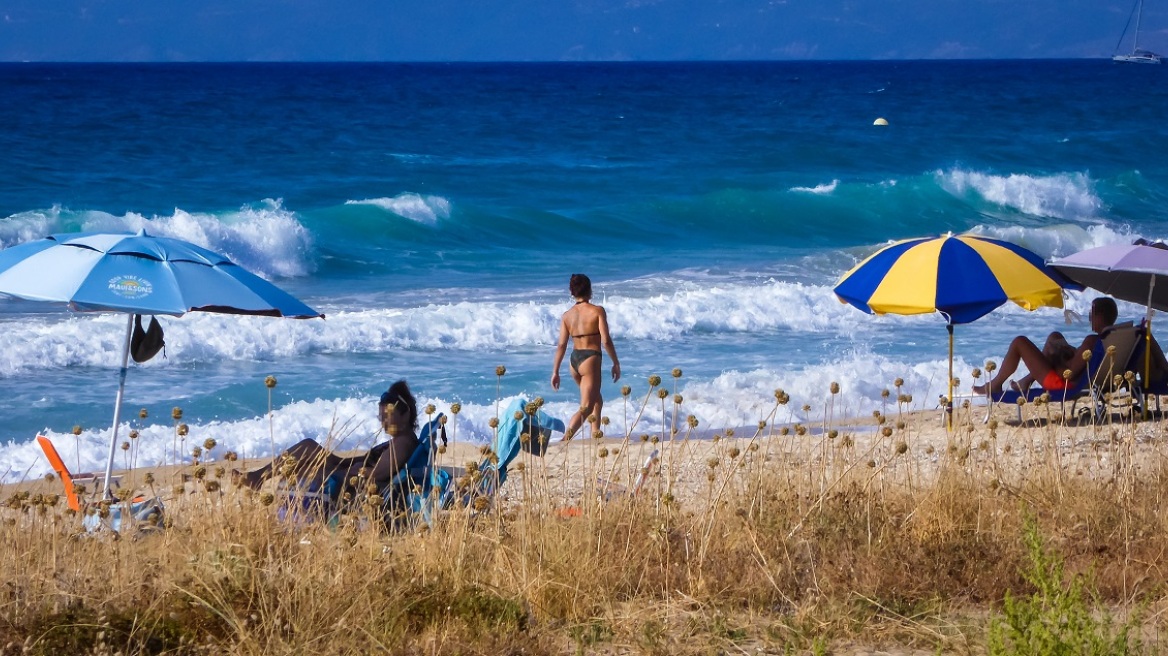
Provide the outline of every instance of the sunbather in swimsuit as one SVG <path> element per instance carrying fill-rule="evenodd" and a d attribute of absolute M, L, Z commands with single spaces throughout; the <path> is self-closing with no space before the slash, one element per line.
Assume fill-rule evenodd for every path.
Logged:
<path fill-rule="evenodd" d="M 1118 311 L 1115 301 L 1109 297 L 1098 297 L 1092 301 L 1090 318 L 1092 332 L 1065 360 L 1060 355 L 1058 364 L 1053 362 L 1046 348 L 1040 348 L 1023 335 L 1012 340 L 993 379 L 984 384 L 972 387 L 975 394 L 1000 394 L 1005 384 L 1021 363 L 1031 372 L 1024 378 L 1020 389 L 1027 389 L 1036 379 L 1048 391 L 1064 390 L 1084 372 L 1086 365 L 1083 355 L 1088 351 L 1099 347 L 1100 340 L 1117 319 Z M 1051 345 L 1051 338 L 1062 335 L 1053 332 L 1046 345 Z M 1063 379 L 1064 370 L 1070 370 L 1069 378 Z"/>
<path fill-rule="evenodd" d="M 584 274 L 573 274 L 569 284 L 569 289 L 576 300 L 575 306 L 564 313 L 561 322 L 551 381 L 552 388 L 558 391 L 560 380 L 559 369 L 567 349 L 567 342 L 572 338 L 574 348 L 569 360 L 573 377 L 580 386 L 581 397 L 580 408 L 570 419 L 565 430 L 565 439 L 570 439 L 586 420 L 594 417 L 599 422 L 602 418 L 603 400 L 600 393 L 600 360 L 603 356 L 600 349 L 606 349 L 612 362 L 612 378 L 614 382 L 620 378 L 620 365 L 608 328 L 606 314 L 603 308 L 590 303 L 592 293 L 590 280 Z M 596 367 L 582 366 L 595 356 L 599 359 Z M 593 332 L 572 333 L 580 330 Z"/>
<path fill-rule="evenodd" d="M 331 478 L 344 482 L 364 468 L 368 468 L 370 479 L 375 482 L 383 482 L 392 479 L 409 458 L 418 444 L 417 427 L 418 410 L 416 400 L 405 381 L 396 381 L 382 396 L 378 405 L 378 416 L 384 432 L 391 439 L 375 446 L 366 454 L 349 457 L 336 456 L 315 440 L 307 437 L 284 451 L 294 464 L 293 476 L 307 486 L 313 484 L 318 488 Z M 284 459 L 273 459 L 272 463 L 250 472 L 232 471 L 232 477 L 237 485 L 245 485 L 257 489 L 276 473 L 273 468 Z"/>

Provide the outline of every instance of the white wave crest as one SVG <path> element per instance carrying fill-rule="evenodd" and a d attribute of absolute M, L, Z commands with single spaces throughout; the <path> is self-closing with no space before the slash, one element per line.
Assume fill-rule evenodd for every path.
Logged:
<path fill-rule="evenodd" d="M 751 434 L 759 421 L 765 420 L 771 428 L 800 422 L 816 429 L 832 419 L 869 415 L 873 410 L 896 412 L 894 378 L 905 380 L 900 392 L 912 395 L 913 401 L 902 410 L 934 409 L 945 390 L 945 361 L 900 362 L 866 354 L 796 370 L 761 369 L 745 372 L 730 371 L 709 380 L 691 380 L 681 388 L 684 400 L 677 417 L 682 423 L 689 414 L 698 419 L 700 431 L 718 431 L 734 427 L 742 437 Z M 337 450 L 366 449 L 383 439 L 377 432 L 375 397 L 353 397 L 340 399 L 296 401 L 274 409 L 271 415 L 236 420 L 189 423 L 188 444 L 176 444 L 173 425 L 168 422 L 152 424 L 136 420 L 125 422 L 120 429 L 122 436 L 135 428 L 140 434 L 134 445 L 134 463 L 142 468 L 175 463 L 175 453 L 189 454 L 191 446 L 213 437 L 219 446 L 205 460 L 212 463 L 230 450 L 245 458 L 263 459 L 308 437 Z M 493 434 L 489 421 L 496 416 L 496 407 L 506 408 L 515 395 L 494 403 L 463 403 L 456 418 L 450 411 L 451 400 L 429 397 L 419 390 L 419 407 L 432 403 L 452 420 L 446 429 L 462 442 L 487 443 Z M 102 471 L 108 447 L 108 428 L 94 427 L 77 436 L 47 430 L 45 434 L 57 444 L 68 467 L 84 471 Z M 609 400 L 604 413 L 612 420 L 605 432 L 610 436 L 668 433 L 674 420 L 671 412 L 663 420 L 655 413 L 647 413 L 637 421 L 638 398 L 629 399 L 629 412 L 624 412 L 624 399 Z M 0 459 L 9 467 L 0 473 L 0 483 L 39 478 L 50 471 L 35 440 L 0 445 Z M 566 420 L 578 407 L 574 401 L 547 402 L 543 409 L 551 416 Z M 777 407 L 774 390 L 783 389 L 792 397 L 789 404 Z M 131 454 L 119 452 L 116 467 L 125 467 Z M 839 382 L 842 391 L 836 396 L 829 393 L 830 382 Z M 959 360 L 954 371 L 969 371 L 969 364 Z M 891 400 L 880 397 L 883 389 L 893 390 Z"/>
<path fill-rule="evenodd" d="M 948 393 L 946 380 L 947 360 L 932 360 L 909 363 L 867 353 L 857 353 L 834 361 L 793 370 L 761 369 L 747 372 L 729 371 L 708 381 L 691 382 L 685 389 L 684 400 L 690 411 L 706 425 L 713 428 L 757 425 L 761 419 L 772 423 L 791 423 L 796 422 L 821 424 L 831 418 L 868 416 L 873 410 L 894 411 L 897 392 L 892 383 L 899 378 L 905 381 L 900 392 L 911 395 L 912 401 L 903 410 L 937 409 L 941 396 Z M 954 361 L 955 376 L 967 381 L 972 367 L 960 358 Z M 791 397 L 788 404 L 778 408 L 774 394 L 777 389 L 782 389 Z M 841 392 L 837 395 L 830 394 L 831 382 L 839 383 Z M 890 397 L 886 399 L 881 395 L 884 389 L 890 390 Z M 802 409 L 804 404 L 811 407 L 806 413 Z"/>
<path fill-rule="evenodd" d="M 813 187 L 807 187 L 799 186 L 793 187 L 788 191 L 824 195 L 830 194 L 835 191 L 839 184 L 840 180 L 836 179 L 830 183 L 817 185 Z"/>
<path fill-rule="evenodd" d="M 7 248 L 22 243 L 42 238 L 61 230 L 61 206 L 55 206 L 47 210 L 36 210 L 18 213 L 10 216 L 0 222 L 0 248 Z"/>
<path fill-rule="evenodd" d="M 557 337 L 563 303 L 464 301 L 407 308 L 388 308 L 330 312 L 327 320 L 285 321 L 268 318 L 195 313 L 176 319 L 161 318 L 167 337 L 167 359 L 156 359 L 143 366 L 180 366 L 187 363 L 229 360 L 268 360 L 325 352 L 380 353 L 399 349 L 457 351 L 553 344 Z M 614 295 L 604 299 L 612 330 L 623 338 L 661 341 L 692 333 L 745 333 L 782 329 L 814 333 L 851 334 L 872 318 L 838 302 L 829 287 L 772 281 L 761 284 L 699 286 L 646 298 Z M 0 335 L 0 376 L 12 376 L 31 369 L 79 366 L 117 367 L 125 321 L 117 315 L 83 315 L 54 320 L 40 314 L 29 319 L 8 321 Z"/>
<path fill-rule="evenodd" d="M 988 202 L 1030 215 L 1071 220 L 1089 220 L 1097 217 L 1103 203 L 1094 192 L 1094 183 L 1086 173 L 1063 173 L 1047 176 L 1035 176 L 1024 174 L 997 175 L 958 169 L 949 171 L 937 171 L 935 175 L 941 187 L 955 196 L 963 196 L 972 191 Z"/>
<path fill-rule="evenodd" d="M 1035 252 L 1046 259 L 1062 257 L 1093 247 L 1115 244 L 1129 244 L 1137 237 L 1126 226 L 1063 224 L 1039 227 L 1026 227 L 1014 225 L 976 226 L 970 232 L 1015 243 Z"/>
<path fill-rule="evenodd" d="M 404 218 L 426 225 L 433 226 L 441 219 L 449 219 L 451 210 L 451 202 L 444 197 L 431 195 L 425 196 L 414 193 L 403 193 L 391 198 L 381 198 L 358 200 L 347 200 L 345 205 L 372 205 L 393 213 Z"/>
<path fill-rule="evenodd" d="M 132 232 L 145 229 L 151 235 L 183 239 L 222 254 L 246 269 L 263 277 L 292 277 L 308 275 L 313 270 L 311 233 L 278 200 L 267 199 L 255 207 L 245 206 L 238 210 L 222 213 L 192 213 L 177 208 L 172 215 L 148 217 L 132 212 L 119 216 L 96 210 L 75 212 L 56 207 L 49 210 L 22 212 L 0 222 L 0 246 L 6 247 L 47 236 L 51 234 L 78 229 L 89 232 Z"/>

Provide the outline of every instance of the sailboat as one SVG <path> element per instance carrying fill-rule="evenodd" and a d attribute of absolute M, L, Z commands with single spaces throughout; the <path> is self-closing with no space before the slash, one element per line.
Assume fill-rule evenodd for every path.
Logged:
<path fill-rule="evenodd" d="M 1118 62 L 1130 63 L 1161 64 L 1161 56 L 1148 50 L 1140 49 L 1138 43 L 1142 13 L 1143 0 L 1137 0 L 1136 5 L 1133 10 L 1135 17 L 1135 29 L 1131 53 L 1121 54 L 1118 50 L 1126 35 L 1127 28 L 1131 23 L 1131 16 L 1117 44 L 1116 52 L 1113 56 L 1113 61 Z"/>

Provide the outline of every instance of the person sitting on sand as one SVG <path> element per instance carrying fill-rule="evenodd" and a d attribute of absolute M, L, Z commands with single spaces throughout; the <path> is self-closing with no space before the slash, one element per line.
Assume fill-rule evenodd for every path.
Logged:
<path fill-rule="evenodd" d="M 1100 347 L 1102 339 L 1118 318 L 1118 310 L 1115 300 L 1109 297 L 1098 297 L 1092 302 L 1089 318 L 1093 331 L 1072 354 L 1064 369 L 1056 369 L 1043 351 L 1025 336 L 1018 336 L 1012 340 L 994 378 L 984 385 L 975 385 L 972 390 L 976 394 L 998 395 L 1009 378 L 1017 369 L 1020 363 L 1027 367 L 1030 381 L 1039 381 L 1043 388 L 1049 391 L 1063 390 L 1073 385 L 1086 367 L 1086 362 L 1082 355 L 1086 352 Z M 1070 370 L 1070 377 L 1064 377 L 1064 370 Z"/>
<path fill-rule="evenodd" d="M 1052 371 L 1057 372 L 1061 380 L 1062 373 L 1066 370 L 1075 353 L 1075 347 L 1069 343 L 1061 332 L 1055 331 L 1048 335 L 1041 352 L 1048 362 Z M 1025 391 L 1031 388 L 1037 380 L 1035 374 L 1031 372 L 1016 382 L 1011 383 L 1017 391 Z"/>
<path fill-rule="evenodd" d="M 590 279 L 585 274 L 572 274 L 568 288 L 575 299 L 575 305 L 562 315 L 561 328 L 553 365 L 552 388 L 558 391 L 560 384 L 560 369 L 569 337 L 573 339 L 573 350 L 570 360 L 571 375 L 579 386 L 581 397 L 580 408 L 568 421 L 563 440 L 570 440 L 589 417 L 600 419 L 603 405 L 601 393 L 601 347 L 605 349 L 612 360 L 612 378 L 614 382 L 620 379 L 620 364 L 609 331 L 606 312 L 603 307 L 591 303 L 592 292 Z"/>
<path fill-rule="evenodd" d="M 1003 385 L 1016 370 L 1021 361 L 1030 371 L 1016 386 L 1020 391 L 1026 391 L 1036 380 L 1048 391 L 1062 390 L 1070 388 L 1087 366 L 1082 354 L 1101 345 L 1101 340 L 1114 325 L 1119 313 L 1115 300 L 1109 297 L 1098 297 L 1092 303 L 1089 319 L 1094 332 L 1086 337 L 1077 350 L 1069 351 L 1071 347 L 1059 332 L 1051 333 L 1043 349 L 1039 350 L 1031 341 L 1023 336 L 1016 337 L 1011 343 L 994 379 L 985 385 L 973 386 L 974 394 L 1000 394 Z M 1151 350 L 1149 382 L 1156 383 L 1168 376 L 1168 360 L 1155 338 L 1149 338 Z M 1070 378 L 1063 378 L 1066 370 L 1071 372 Z"/>
<path fill-rule="evenodd" d="M 284 457 L 295 461 L 289 476 L 309 486 L 321 487 L 328 478 L 338 475 L 343 482 L 360 473 L 363 468 L 369 468 L 366 476 L 380 487 L 389 482 L 405 464 L 419 444 L 417 403 L 406 382 L 399 379 L 381 396 L 378 406 L 378 416 L 383 430 L 391 439 L 372 448 L 366 454 L 350 457 L 340 457 L 330 452 L 315 440 L 306 438 L 282 452 Z M 237 484 L 259 489 L 265 480 L 271 477 L 273 465 L 280 466 L 280 458 L 272 463 L 245 473 L 233 471 L 232 475 Z"/>

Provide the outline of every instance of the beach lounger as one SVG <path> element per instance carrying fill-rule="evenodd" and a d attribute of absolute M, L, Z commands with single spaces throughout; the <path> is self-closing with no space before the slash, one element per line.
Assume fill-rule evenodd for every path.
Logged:
<path fill-rule="evenodd" d="M 438 434 L 445 443 L 444 415 L 440 413 L 420 427 L 417 446 L 406 462 L 390 482 L 383 485 L 379 492 L 385 500 L 382 506 L 387 526 L 403 523 L 409 513 L 427 510 L 426 501 L 436 487 L 441 495 L 451 475 L 434 467 L 434 454 L 437 448 L 433 437 Z M 349 483 L 341 472 L 322 478 L 313 476 L 307 483 L 287 485 L 281 488 L 281 502 L 276 514 L 280 520 L 297 524 L 324 521 L 331 524 L 337 522 L 338 516 L 350 509 L 342 497 Z"/>
<path fill-rule="evenodd" d="M 1117 386 L 1114 381 L 1115 376 L 1125 372 L 1135 350 L 1141 333 L 1139 328 L 1129 322 L 1111 327 L 1103 337 L 1098 348 L 1091 349 L 1091 358 L 1085 370 L 1075 384 L 1065 390 L 1048 391 L 1040 387 L 1033 387 L 1026 391 L 1006 390 L 996 395 L 988 395 L 987 412 L 983 422 L 988 422 L 995 404 L 1013 404 L 1017 407 L 1018 421 L 1022 419 L 1021 406 L 1017 403 L 1023 398 L 1028 402 L 1033 402 L 1044 394 L 1049 394 L 1050 403 L 1059 403 L 1064 420 L 1068 417 L 1066 404 L 1070 403 L 1070 416 L 1075 416 L 1080 402 L 1089 403 L 1092 421 L 1101 421 L 1111 406 L 1109 399 L 1126 386 L 1124 380 Z M 1109 347 L 1116 347 L 1109 353 Z"/>
<path fill-rule="evenodd" d="M 118 532 L 125 528 L 123 516 L 131 517 L 133 525 L 148 526 L 159 525 L 164 508 L 161 499 L 137 496 L 126 503 L 113 503 L 103 509 L 93 508 L 94 512 L 89 512 L 92 505 L 84 501 L 77 495 L 77 485 L 89 482 L 99 484 L 102 479 L 101 475 L 90 473 L 72 474 L 64 463 L 51 440 L 44 436 L 38 435 L 36 439 L 54 471 L 62 482 L 68 507 L 82 515 L 82 525 L 91 532 L 106 528 Z M 111 483 L 116 484 L 121 477 L 111 477 Z"/>
<path fill-rule="evenodd" d="M 54 471 L 63 484 L 68 507 L 75 511 L 80 511 L 82 503 L 77 494 L 76 485 L 95 485 L 94 492 L 98 492 L 103 479 L 102 474 L 94 473 L 71 473 L 63 461 L 52 442 L 46 437 L 37 434 L 36 439 Z M 116 475 L 111 477 L 111 484 L 116 485 L 120 483 L 121 476 Z"/>
<path fill-rule="evenodd" d="M 1142 408 L 1148 408 L 1147 404 L 1151 402 L 1155 403 L 1156 412 L 1161 412 L 1160 396 L 1168 395 L 1168 378 L 1148 383 L 1145 379 L 1147 339 L 1146 325 L 1141 321 L 1136 347 L 1126 368 L 1134 373 L 1138 381 L 1132 391 L 1136 398 L 1136 403 Z"/>
<path fill-rule="evenodd" d="M 440 438 L 445 446 L 447 441 L 444 424 L 444 414 L 439 413 L 436 417 L 425 423 L 419 433 L 419 444 L 405 464 L 383 491 L 383 495 L 386 499 L 386 525 L 398 528 L 416 526 L 419 521 L 432 524 L 435 513 L 441 503 L 441 498 L 452 478 L 449 472 L 436 466 L 434 457 L 438 448 L 434 437 Z"/>

